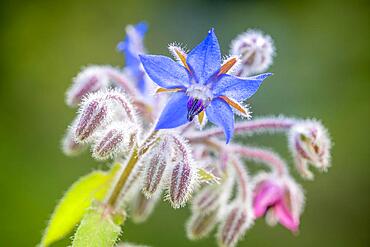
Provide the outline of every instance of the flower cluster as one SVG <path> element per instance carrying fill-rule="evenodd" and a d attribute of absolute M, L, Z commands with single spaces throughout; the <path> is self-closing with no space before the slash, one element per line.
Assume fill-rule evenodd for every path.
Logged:
<path fill-rule="evenodd" d="M 305 199 L 303 189 L 290 174 L 287 163 L 276 153 L 268 149 L 231 142 L 233 135 L 276 134 L 286 134 L 297 172 L 305 179 L 313 179 L 313 174 L 308 168 L 309 163 L 321 171 L 326 171 L 330 163 L 330 151 L 331 145 L 327 130 L 317 120 L 306 120 L 282 117 L 263 117 L 252 120 L 245 101 L 256 93 L 262 83 L 271 73 L 255 75 L 264 72 L 271 65 L 275 50 L 272 39 L 258 31 L 249 31 L 236 37 L 231 44 L 231 55 L 222 61 L 220 48 L 215 32 L 211 29 L 204 40 L 189 52 L 174 44 L 169 45 L 169 50 L 176 60 L 160 55 L 147 55 L 143 40 L 148 27 L 144 23 L 127 26 L 125 39 L 118 44 L 118 50 L 125 55 L 126 65 L 123 69 L 94 65 L 83 69 L 76 77 L 66 96 L 66 103 L 72 107 L 79 106 L 78 115 L 69 128 L 63 141 L 63 150 L 68 155 L 75 155 L 90 145 L 93 158 L 100 160 L 110 160 L 114 163 L 120 163 L 121 169 L 107 196 L 106 203 L 113 211 L 124 210 L 130 212 L 133 221 L 139 223 L 147 219 L 162 196 L 175 208 L 183 207 L 190 200 L 192 214 L 186 225 L 187 236 L 191 239 L 199 239 L 207 236 L 217 227 L 217 241 L 220 246 L 235 246 L 257 219 L 264 217 L 269 225 L 280 224 L 293 232 L 298 232 Z M 249 173 L 245 161 L 253 161 L 264 165 L 268 168 L 254 174 Z M 208 121 L 216 126 L 206 125 Z"/>

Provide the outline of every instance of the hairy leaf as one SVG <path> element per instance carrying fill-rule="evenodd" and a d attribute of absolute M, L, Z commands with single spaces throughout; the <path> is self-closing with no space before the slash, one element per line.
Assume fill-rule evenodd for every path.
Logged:
<path fill-rule="evenodd" d="M 112 247 L 116 242 L 121 231 L 121 227 L 113 221 L 111 214 L 104 212 L 104 209 L 91 208 L 85 215 L 75 234 L 73 242 L 71 247 L 87 247 L 85 246 L 94 247 Z"/>
<path fill-rule="evenodd" d="M 72 185 L 65 194 L 56 207 L 52 215 L 48 226 L 45 231 L 40 246 L 48 246 L 52 243 L 64 237 L 73 230 L 74 226 L 80 222 L 86 210 L 90 207 L 93 200 L 102 200 L 105 196 L 115 175 L 120 168 L 120 164 L 116 164 L 109 172 L 98 171 L 94 171 L 87 175 L 81 178 Z"/>

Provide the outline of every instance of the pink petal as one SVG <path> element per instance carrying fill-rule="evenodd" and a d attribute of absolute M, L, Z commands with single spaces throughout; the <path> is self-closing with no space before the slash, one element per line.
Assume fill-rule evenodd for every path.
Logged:
<path fill-rule="evenodd" d="M 267 209 L 275 204 L 279 201 L 280 201 L 283 194 L 282 188 L 281 188 L 275 184 L 269 182 L 265 182 L 263 183 L 257 187 L 257 191 L 256 191 L 253 204 L 254 212 L 254 213 L 256 217 L 260 217 L 264 215 L 265 214 Z"/>
<path fill-rule="evenodd" d="M 275 205 L 274 210 L 275 213 L 278 218 L 279 223 L 283 225 L 285 227 L 293 232 L 297 232 L 299 227 L 299 219 L 295 219 L 292 214 L 292 213 L 288 208 L 286 204 L 282 201 L 281 201 Z"/>

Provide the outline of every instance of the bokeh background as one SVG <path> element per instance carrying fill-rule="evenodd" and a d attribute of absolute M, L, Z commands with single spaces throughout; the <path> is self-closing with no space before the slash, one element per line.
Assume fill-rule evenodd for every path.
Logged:
<path fill-rule="evenodd" d="M 289 116 L 320 118 L 329 129 L 334 142 L 332 166 L 327 174 L 316 174 L 315 182 L 302 182 L 306 190 L 307 202 L 303 216 L 300 235 L 296 236 L 279 226 L 271 228 L 259 219 L 239 246 L 370 246 L 369 158 L 369 89 L 370 77 L 369 18 L 370 6 L 367 1 L 269 1 L 265 0 L 235 1 L 172 1 L 123 1 L 74 0 L 54 1 L 23 1 L 13 0 L 0 3 L 0 232 L 0 246 L 35 246 L 57 201 L 72 182 L 82 175 L 97 167 L 106 167 L 92 160 L 87 153 L 77 158 L 67 158 L 60 152 L 60 140 L 75 112 L 64 105 L 64 93 L 82 66 L 89 64 L 109 64 L 123 66 L 123 59 L 115 49 L 117 42 L 123 38 L 125 25 L 145 19 L 151 26 L 145 42 L 152 53 L 167 54 L 166 45 L 173 41 L 185 43 L 191 48 L 202 39 L 210 27 L 215 28 L 224 52 L 227 55 L 229 43 L 237 34 L 249 28 L 259 28 L 270 34 L 274 39 L 278 54 L 270 71 L 276 74 L 263 85 L 252 101 L 254 116 L 284 113 Z M 167 203 L 162 203 L 151 218 L 145 224 L 137 225 L 128 222 L 124 229 L 123 238 L 135 242 L 157 246 L 214 246 L 216 240 L 212 237 L 198 242 L 187 241 L 184 232 L 184 223 L 189 214 L 188 209 L 172 210 Z M 272 146 L 291 162 L 284 136 L 269 136 L 248 139 L 253 144 Z M 54 246 L 65 246 L 70 242 L 67 238 Z"/>

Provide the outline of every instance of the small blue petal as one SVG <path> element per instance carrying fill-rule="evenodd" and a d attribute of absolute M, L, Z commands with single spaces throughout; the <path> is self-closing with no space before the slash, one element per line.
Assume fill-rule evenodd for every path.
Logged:
<path fill-rule="evenodd" d="M 135 27 L 136 31 L 142 36 L 144 36 L 148 29 L 148 26 L 146 22 L 140 22 L 136 24 Z"/>
<path fill-rule="evenodd" d="M 212 28 L 209 32 L 207 37 L 187 55 L 187 63 L 191 69 L 194 75 L 197 82 L 201 84 L 207 83 L 207 80 L 218 71 L 221 65 L 221 56 L 220 47 L 216 36 Z"/>
<path fill-rule="evenodd" d="M 227 74 L 221 75 L 219 81 L 215 82 L 212 89 L 214 96 L 219 96 L 224 95 L 233 99 L 237 101 L 242 101 L 247 99 L 251 97 L 257 91 L 264 79 L 271 75 L 273 75 L 270 73 L 263 74 L 251 77 L 242 78 Z"/>
<path fill-rule="evenodd" d="M 218 126 L 223 128 L 226 139 L 226 144 L 227 142 L 228 144 L 232 137 L 234 130 L 234 114 L 230 106 L 223 100 L 219 98 L 215 98 L 206 109 L 206 113 L 208 120 Z"/>
<path fill-rule="evenodd" d="M 188 97 L 185 93 L 181 92 L 176 92 L 178 93 L 173 93 L 162 112 L 158 122 L 155 128 L 158 129 L 165 129 L 174 128 L 182 125 L 188 122 L 187 117 L 187 105 Z"/>
<path fill-rule="evenodd" d="M 169 58 L 165 56 L 153 55 L 140 55 L 140 58 L 145 70 L 148 75 L 155 83 L 161 87 L 169 89 L 174 88 L 186 88 L 189 84 L 189 75 L 185 67 L 181 66 L 176 62 Z"/>

